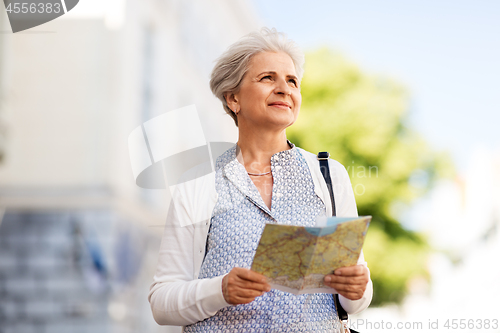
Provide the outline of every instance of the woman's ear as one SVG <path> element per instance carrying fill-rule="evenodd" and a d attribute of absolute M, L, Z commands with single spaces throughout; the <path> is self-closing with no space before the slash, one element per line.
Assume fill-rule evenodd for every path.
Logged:
<path fill-rule="evenodd" d="M 233 93 L 228 93 L 224 95 L 226 102 L 229 108 L 236 114 L 239 112 L 239 103 L 237 98 L 235 94 Z"/>

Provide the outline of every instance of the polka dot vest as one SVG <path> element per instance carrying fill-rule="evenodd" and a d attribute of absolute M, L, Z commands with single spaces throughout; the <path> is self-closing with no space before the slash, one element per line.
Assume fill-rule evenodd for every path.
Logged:
<path fill-rule="evenodd" d="M 234 267 L 250 268 L 263 230 L 266 223 L 273 223 L 306 226 L 314 226 L 317 216 L 326 214 L 325 205 L 315 193 L 312 177 L 306 162 L 297 148 L 292 145 L 291 149 L 274 154 L 271 159 L 271 169 L 273 177 L 273 188 L 271 210 L 265 205 L 260 194 L 241 163 L 236 158 L 236 145 L 227 151 L 216 160 L 216 188 L 218 195 L 218 200 L 215 206 L 207 241 L 207 252 L 199 274 L 199 279 L 215 277 L 226 274 Z M 184 332 L 338 332 L 339 323 L 331 294 L 321 294 L 295 295 L 273 289 L 257 298 L 252 303 L 226 307 L 220 310 L 213 316 L 202 321 L 186 327 Z"/>

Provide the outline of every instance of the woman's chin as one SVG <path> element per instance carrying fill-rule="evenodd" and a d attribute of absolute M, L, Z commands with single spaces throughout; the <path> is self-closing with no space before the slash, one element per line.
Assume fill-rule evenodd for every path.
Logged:
<path fill-rule="evenodd" d="M 290 126 L 295 122 L 296 118 L 292 117 L 276 117 L 274 118 L 269 120 L 264 123 L 267 125 L 263 125 L 271 129 L 282 130 L 283 130 Z"/>

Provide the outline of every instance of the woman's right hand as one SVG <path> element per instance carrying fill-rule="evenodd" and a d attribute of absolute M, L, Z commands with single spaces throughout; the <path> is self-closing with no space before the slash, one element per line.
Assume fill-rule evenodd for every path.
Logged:
<path fill-rule="evenodd" d="M 224 298 L 227 303 L 235 305 L 240 304 L 246 304 L 252 302 L 257 297 L 271 290 L 270 286 L 267 282 L 265 276 L 249 269 L 243 268 L 235 267 L 226 275 L 224 277 L 222 281 L 222 289 Z"/>

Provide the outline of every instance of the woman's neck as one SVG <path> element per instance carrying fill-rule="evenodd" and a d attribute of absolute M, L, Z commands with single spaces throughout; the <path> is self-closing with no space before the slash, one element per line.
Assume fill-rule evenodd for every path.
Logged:
<path fill-rule="evenodd" d="M 271 157 L 276 153 L 290 148 L 287 141 L 285 130 L 276 133 L 248 132 L 240 129 L 239 134 L 239 138 L 237 144 L 239 148 L 238 159 L 245 167 L 248 172 L 260 173 L 269 171 L 270 167 Z"/>

